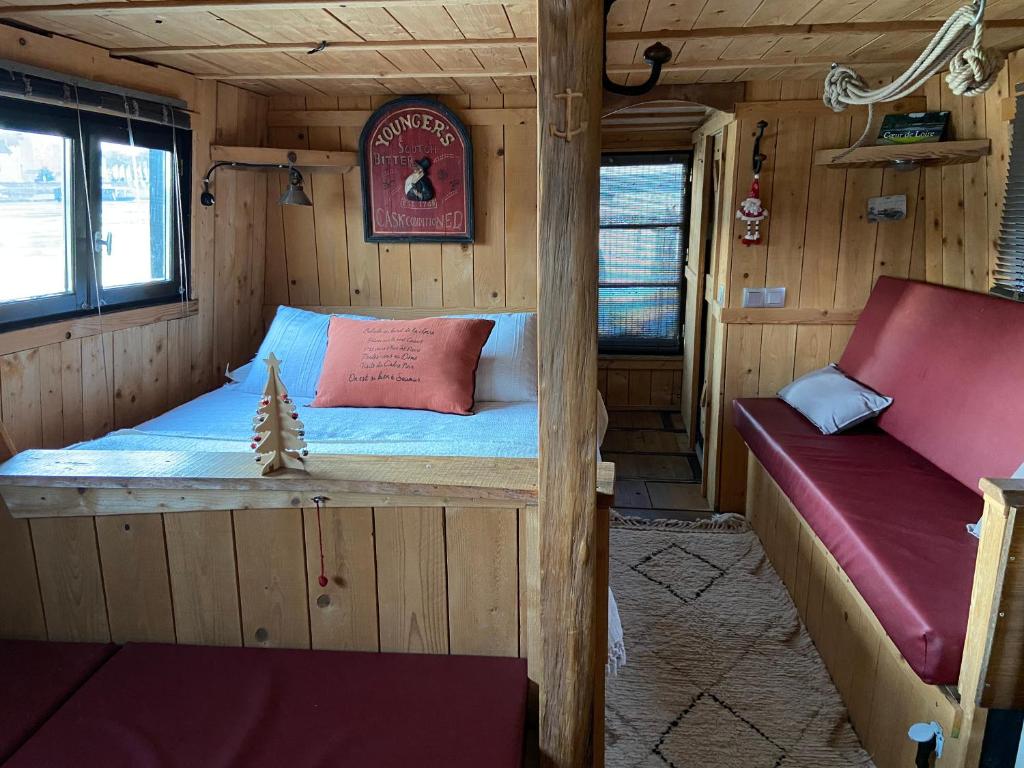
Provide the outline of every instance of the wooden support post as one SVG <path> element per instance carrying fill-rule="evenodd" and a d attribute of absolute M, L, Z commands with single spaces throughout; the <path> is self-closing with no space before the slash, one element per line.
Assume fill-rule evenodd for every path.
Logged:
<path fill-rule="evenodd" d="M 604 717 L 596 717 L 596 657 L 605 655 L 606 639 L 598 636 L 598 614 L 606 596 L 599 587 L 601 546 L 596 505 L 596 335 L 602 34 L 602 6 L 599 0 L 538 0 L 538 32 L 539 209 L 538 213 L 539 415 L 539 473 L 542 664 L 540 747 L 542 765 L 569 768 L 603 764 L 603 754 L 595 754 Z"/>

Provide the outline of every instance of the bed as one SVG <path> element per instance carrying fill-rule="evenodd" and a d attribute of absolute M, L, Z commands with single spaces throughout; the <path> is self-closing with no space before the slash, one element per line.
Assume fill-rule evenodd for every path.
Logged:
<path fill-rule="evenodd" d="M 375 455 L 380 456 L 444 456 L 506 458 L 535 458 L 537 454 L 537 407 L 535 402 L 478 402 L 472 416 L 459 416 L 428 411 L 381 408 L 311 408 L 308 398 L 295 398 L 300 417 L 306 427 L 306 439 L 311 454 Z M 241 384 L 231 383 L 176 408 L 134 428 L 115 431 L 101 438 L 76 445 L 79 450 L 113 450 L 243 452 L 249 451 L 250 425 L 259 397 L 241 389 Z"/>
<path fill-rule="evenodd" d="M 538 416 L 536 401 L 478 401 L 470 417 L 396 409 L 310 408 L 308 394 L 290 390 L 306 427 L 308 473 L 261 476 L 248 442 L 259 389 L 244 382 L 228 384 L 147 422 L 61 451 L 26 450 L 0 466 L 0 494 L 14 517 L 59 530 L 67 549 L 49 554 L 74 568 L 49 567 L 34 553 L 42 580 L 61 582 L 40 590 L 44 611 L 63 620 L 45 627 L 47 639 L 223 645 L 521 657 L 528 661 L 531 721 L 534 725 L 543 686 L 540 553 L 541 541 L 537 462 Z M 607 637 L 607 536 L 614 467 L 598 464 L 596 637 Z M 603 646 L 593 662 L 594 680 L 603 682 L 607 660 Z"/>

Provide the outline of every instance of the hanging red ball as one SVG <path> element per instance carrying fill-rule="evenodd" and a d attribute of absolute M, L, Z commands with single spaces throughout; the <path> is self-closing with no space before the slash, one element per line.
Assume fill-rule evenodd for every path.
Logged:
<path fill-rule="evenodd" d="M 292 419 L 295 420 L 299 419 L 298 418 L 298 414 L 294 412 L 290 414 Z"/>
<path fill-rule="evenodd" d="M 321 587 L 326 587 L 328 584 L 328 580 L 326 576 L 324 575 L 320 575 L 318 579 L 318 582 Z"/>

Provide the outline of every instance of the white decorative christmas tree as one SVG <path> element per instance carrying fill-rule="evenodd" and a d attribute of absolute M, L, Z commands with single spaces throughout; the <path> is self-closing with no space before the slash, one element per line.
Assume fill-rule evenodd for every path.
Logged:
<path fill-rule="evenodd" d="M 272 354 L 265 360 L 268 370 L 267 382 L 253 424 L 254 435 L 251 447 L 256 453 L 256 461 L 262 463 L 262 476 L 284 469 L 304 471 L 303 457 L 309 454 L 304 439 L 304 426 L 299 419 L 293 402 L 289 397 L 280 377 L 280 361 Z"/>

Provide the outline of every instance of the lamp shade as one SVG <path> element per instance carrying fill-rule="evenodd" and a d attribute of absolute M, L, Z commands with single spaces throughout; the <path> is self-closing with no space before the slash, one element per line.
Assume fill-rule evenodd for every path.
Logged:
<path fill-rule="evenodd" d="M 278 202 L 282 205 L 313 206 L 313 203 L 305 193 L 303 189 L 303 178 L 300 172 L 294 168 L 289 168 L 289 183 L 287 188 L 280 198 Z"/>

